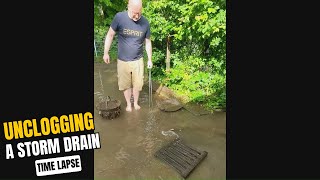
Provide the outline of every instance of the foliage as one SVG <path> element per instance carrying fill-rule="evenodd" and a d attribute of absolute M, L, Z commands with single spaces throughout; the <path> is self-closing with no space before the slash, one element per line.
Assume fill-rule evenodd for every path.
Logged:
<path fill-rule="evenodd" d="M 100 58 L 94 58 L 100 62 L 98 59 L 101 58 L 101 60 L 103 55 L 104 49 L 104 43 L 106 34 L 108 29 L 105 27 L 98 27 L 98 26 L 94 29 L 94 33 L 95 37 L 94 38 L 96 47 L 97 55 Z M 111 45 L 109 53 L 111 60 L 116 60 L 117 56 L 117 37 L 115 36 L 113 41 Z"/>
<path fill-rule="evenodd" d="M 120 11 L 124 11 L 126 8 L 127 4 L 127 0 L 94 0 L 94 27 L 106 27 L 110 25 L 114 15 L 118 12 Z"/>
<path fill-rule="evenodd" d="M 144 10 L 144 14 L 149 20 L 151 25 L 152 37 L 154 51 L 158 54 L 152 58 L 159 68 L 165 69 L 165 64 L 166 42 L 169 35 L 170 37 L 171 62 L 173 66 L 169 72 L 159 71 L 155 75 L 166 74 L 162 79 L 162 83 L 172 88 L 179 94 L 186 95 L 189 101 L 198 102 L 203 102 L 209 108 L 225 108 L 226 104 L 226 8 L 225 1 L 197 0 L 158 0 L 149 2 Z"/>
<path fill-rule="evenodd" d="M 175 90 L 178 94 L 187 96 L 188 101 L 204 103 L 208 108 L 226 108 L 226 4 L 225 0 L 156 0 L 148 1 L 144 0 L 144 4 L 143 15 L 148 19 L 151 25 L 153 52 L 152 56 L 154 67 L 152 71 L 154 77 L 158 79 L 167 86 Z M 116 12 L 125 10 L 127 1 L 103 0 L 94 0 L 95 4 L 95 39 L 103 40 L 112 19 Z M 171 66 L 171 70 L 166 72 L 165 64 L 167 43 L 168 37 L 170 38 Z M 116 51 L 116 46 L 113 45 L 111 51 Z"/>
<path fill-rule="evenodd" d="M 117 12 L 123 11 L 126 10 L 127 4 L 127 0 L 94 0 L 94 38 L 98 57 L 95 58 L 95 61 L 101 62 L 103 54 L 104 42 L 106 34 L 114 16 Z M 117 56 L 117 37 L 115 37 L 110 49 L 110 53 L 109 54 L 111 58 L 111 60 L 115 60 Z"/>

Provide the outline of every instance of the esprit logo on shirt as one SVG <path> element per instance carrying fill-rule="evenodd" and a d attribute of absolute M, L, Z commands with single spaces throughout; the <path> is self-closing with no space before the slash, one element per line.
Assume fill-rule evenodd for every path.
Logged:
<path fill-rule="evenodd" d="M 125 34 L 133 36 L 137 36 L 141 37 L 142 36 L 142 32 L 141 31 L 137 31 L 128 29 L 124 29 L 123 32 Z"/>

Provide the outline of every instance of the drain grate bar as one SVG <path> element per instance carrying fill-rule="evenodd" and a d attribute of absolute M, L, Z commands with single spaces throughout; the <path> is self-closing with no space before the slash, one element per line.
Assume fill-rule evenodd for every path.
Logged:
<path fill-rule="evenodd" d="M 168 148 L 168 152 L 169 151 L 173 154 L 179 159 L 185 163 L 188 163 L 188 165 L 192 165 L 194 161 L 195 160 L 191 160 L 188 156 L 186 156 L 182 153 L 181 152 L 171 148 Z"/>
<path fill-rule="evenodd" d="M 175 169 L 181 174 L 183 173 L 183 169 L 187 168 L 186 167 L 176 162 L 174 159 L 170 158 L 164 154 L 162 153 L 160 153 L 156 156 L 159 158 L 164 161 L 169 165 Z"/>
<path fill-rule="evenodd" d="M 206 157 L 208 153 L 205 151 L 199 151 L 194 148 L 191 147 L 184 144 L 181 140 L 182 139 L 177 139 L 160 149 L 155 153 L 155 157 L 163 161 L 173 168 L 184 178 L 188 177 L 189 175 L 202 160 Z"/>

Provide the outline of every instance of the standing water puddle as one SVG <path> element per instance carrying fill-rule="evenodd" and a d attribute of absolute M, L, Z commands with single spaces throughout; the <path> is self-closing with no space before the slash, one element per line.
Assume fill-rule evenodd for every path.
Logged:
<path fill-rule="evenodd" d="M 100 179 L 184 179 L 175 170 L 153 156 L 155 153 L 164 146 L 178 138 L 182 139 L 185 143 L 204 151 L 208 152 L 207 156 L 188 177 L 188 179 L 226 179 L 226 116 L 225 112 L 216 112 L 212 114 L 201 116 L 195 116 L 184 109 L 174 112 L 164 112 L 158 109 L 153 99 L 153 107 L 149 109 L 148 98 L 148 80 L 146 75 L 145 83 L 139 98 L 141 109 L 130 112 L 125 112 L 125 100 L 122 93 L 118 89 L 116 67 L 116 63 L 113 62 L 109 64 L 101 64 L 95 63 L 94 68 L 94 104 L 98 103 L 101 96 L 110 96 L 112 99 L 121 100 L 121 113 L 119 117 L 112 120 L 108 120 L 101 117 L 96 109 L 94 113 L 95 131 L 100 133 L 101 148 L 94 151 L 94 178 Z"/>

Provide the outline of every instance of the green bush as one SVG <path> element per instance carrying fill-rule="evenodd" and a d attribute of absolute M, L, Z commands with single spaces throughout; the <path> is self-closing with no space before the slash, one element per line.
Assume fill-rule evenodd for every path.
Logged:
<path fill-rule="evenodd" d="M 154 56 L 153 57 L 156 67 L 162 70 L 156 70 L 154 75 L 160 77 L 162 83 L 171 88 L 180 95 L 186 96 L 189 101 L 204 103 L 207 108 L 226 108 L 226 10 L 225 1 L 197 0 L 159 0 L 146 2 L 146 6 L 144 10 L 144 14 L 150 22 L 151 26 Z M 170 36 L 171 68 L 170 72 L 165 72 L 165 57 L 168 36 Z"/>

